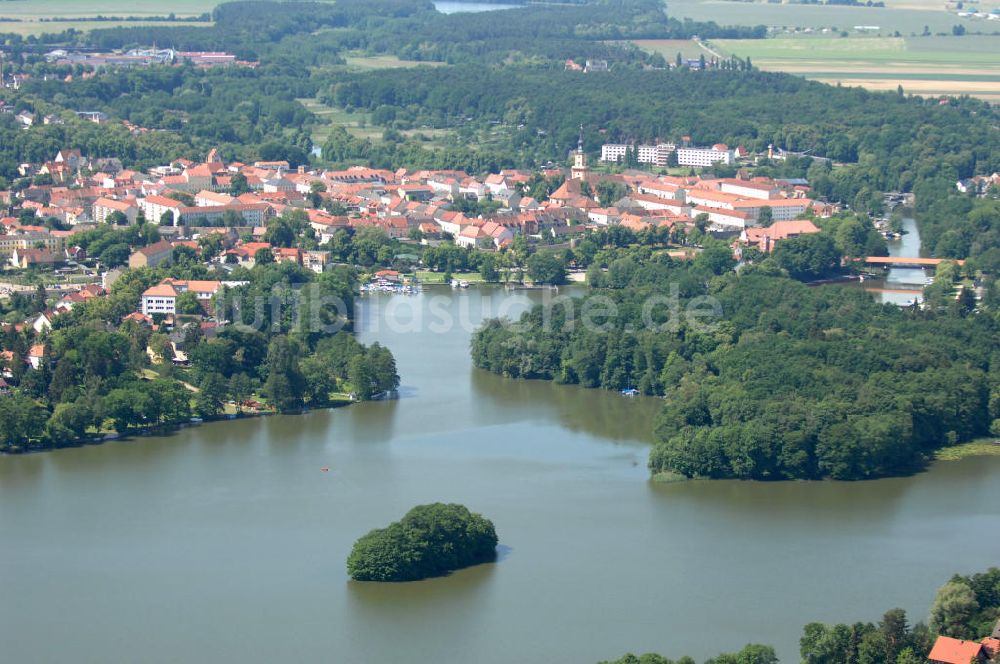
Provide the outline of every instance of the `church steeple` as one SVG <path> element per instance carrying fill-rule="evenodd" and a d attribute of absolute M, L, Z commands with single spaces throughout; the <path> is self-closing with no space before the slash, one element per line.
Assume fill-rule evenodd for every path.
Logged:
<path fill-rule="evenodd" d="M 571 170 L 571 179 L 578 180 L 587 180 L 589 173 L 589 169 L 586 155 L 583 148 L 583 126 L 581 123 L 577 149 L 573 157 L 573 164 Z"/>

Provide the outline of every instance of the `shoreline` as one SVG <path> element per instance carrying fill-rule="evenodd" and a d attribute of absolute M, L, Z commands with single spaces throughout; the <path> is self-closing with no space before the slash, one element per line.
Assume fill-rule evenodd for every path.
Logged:
<path fill-rule="evenodd" d="M 968 458 L 995 456 L 1000 456 L 1000 437 L 984 437 L 960 444 L 938 449 L 934 455 L 934 460 L 942 462 L 958 461 Z"/>
<path fill-rule="evenodd" d="M 100 445 L 108 442 L 171 434 L 179 430 L 206 424 L 274 416 L 279 415 L 302 415 L 319 410 L 331 410 L 349 406 L 358 402 L 342 399 L 338 399 L 325 406 L 304 409 L 286 413 L 279 413 L 275 411 L 262 411 L 227 414 L 209 418 L 192 417 L 189 421 L 169 424 L 162 424 L 123 433 L 114 432 L 86 437 L 82 439 L 51 446 L 33 446 L 11 449 L 0 449 L 0 457 L 51 452 L 58 450 Z"/>

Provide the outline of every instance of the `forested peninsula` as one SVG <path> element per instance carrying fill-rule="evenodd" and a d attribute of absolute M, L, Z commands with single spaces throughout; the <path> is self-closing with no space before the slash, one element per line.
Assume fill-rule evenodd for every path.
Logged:
<path fill-rule="evenodd" d="M 615 390 L 633 389 L 665 400 L 655 424 L 655 445 L 648 460 L 651 471 L 693 477 L 758 479 L 863 479 L 910 473 L 926 465 L 937 448 L 988 434 L 1000 414 L 1000 331 L 994 312 L 974 314 L 952 301 L 922 311 L 878 304 L 862 289 L 811 288 L 775 272 L 774 258 L 735 274 L 724 264 L 712 266 L 703 254 L 692 266 L 663 256 L 642 264 L 628 257 L 613 260 L 603 287 L 548 309 L 540 305 L 517 321 L 490 320 L 472 337 L 472 358 L 477 367 L 516 378 L 538 378 Z M 717 320 L 679 318 L 671 328 L 666 306 L 652 310 L 654 328 L 644 321 L 644 303 L 654 296 L 671 297 L 670 284 L 679 287 L 680 311 L 696 298 L 710 295 L 719 303 L 721 315 Z M 586 311 L 602 311 L 608 298 L 616 306 L 616 316 L 592 317 L 593 325 L 580 324 Z"/>

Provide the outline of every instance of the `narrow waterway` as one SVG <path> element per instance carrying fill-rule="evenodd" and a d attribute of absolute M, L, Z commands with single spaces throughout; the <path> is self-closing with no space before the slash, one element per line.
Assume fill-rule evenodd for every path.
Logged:
<path fill-rule="evenodd" d="M 922 291 L 932 272 L 921 268 L 908 268 L 894 267 L 887 271 L 885 279 L 881 281 L 881 289 L 878 294 L 882 302 L 895 304 L 903 306 L 922 301 Z M 902 226 L 904 233 L 902 237 L 888 242 L 889 255 L 895 257 L 920 257 L 921 241 L 918 227 L 914 218 L 903 218 Z"/>
<path fill-rule="evenodd" d="M 403 385 L 400 399 L 311 414 L 212 424 L 165 436 L 0 459 L 0 661 L 24 664 L 59 662 L 229 662 L 324 661 L 343 663 L 587 663 L 637 650 L 704 658 L 752 641 L 774 644 L 785 662 L 795 662 L 802 625 L 809 621 L 876 620 L 887 607 L 902 606 L 922 620 L 937 587 L 955 572 L 972 572 L 995 564 L 1000 544 L 1000 459 L 971 459 L 937 466 L 917 477 L 858 483 L 791 483 L 693 482 L 659 486 L 649 482 L 645 464 L 656 401 L 545 383 L 511 381 L 472 369 L 468 354 L 469 331 L 484 314 L 516 314 L 540 295 L 473 289 L 363 298 L 359 305 L 360 337 L 388 344 L 398 359 Z M 356 537 L 399 517 L 413 505 L 432 501 L 457 501 L 494 519 L 503 546 L 500 562 L 417 583 L 380 585 L 349 582 L 343 563 Z"/>

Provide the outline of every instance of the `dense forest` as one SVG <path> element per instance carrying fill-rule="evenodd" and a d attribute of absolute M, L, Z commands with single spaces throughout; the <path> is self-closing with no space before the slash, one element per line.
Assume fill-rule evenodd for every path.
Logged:
<path fill-rule="evenodd" d="M 863 622 L 833 624 L 811 623 L 805 625 L 800 642 L 800 655 L 802 664 L 924 664 L 937 636 L 976 641 L 990 635 L 1000 616 L 1000 568 L 991 568 L 985 572 L 965 576 L 957 575 L 940 588 L 931 607 L 929 624 L 918 622 L 911 625 L 904 610 L 897 608 L 888 610 L 877 623 Z M 778 660 L 773 649 L 767 646 L 752 644 L 735 653 L 726 653 L 708 660 L 705 664 L 776 664 Z M 696 664 L 689 656 L 671 660 L 654 652 L 639 656 L 628 654 L 616 660 L 600 664 Z"/>
<path fill-rule="evenodd" d="M 650 470 L 692 477 L 761 479 L 816 478 L 859 479 L 906 473 L 922 468 L 937 448 L 987 434 L 1000 426 L 1000 329 L 992 312 L 972 313 L 973 303 L 946 298 L 924 312 L 876 304 L 865 291 L 842 288 L 811 288 L 784 276 L 777 256 L 735 274 L 725 248 L 704 251 L 692 265 L 680 265 L 661 255 L 641 263 L 629 257 L 613 260 L 597 284 L 602 287 L 583 297 L 537 307 L 518 322 L 490 320 L 473 336 L 472 357 L 476 366 L 515 378 L 540 378 L 614 390 L 629 390 L 665 397 L 655 425 L 656 443 L 649 457 Z"/>
<path fill-rule="evenodd" d="M 361 537 L 355 544 L 347 560 L 347 569 L 352 579 L 362 581 L 400 582 L 417 580 L 440 575 L 469 566 L 495 560 L 498 539 L 492 522 L 458 504 L 436 503 L 414 507 L 401 520 L 381 529 L 376 529 Z"/>

